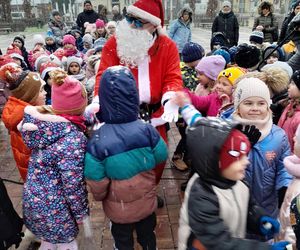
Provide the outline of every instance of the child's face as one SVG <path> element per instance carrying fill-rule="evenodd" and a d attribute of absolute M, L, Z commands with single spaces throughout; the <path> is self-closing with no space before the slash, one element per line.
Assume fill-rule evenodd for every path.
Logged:
<path fill-rule="evenodd" d="M 21 66 L 21 62 L 22 63 L 20 59 L 17 58 L 13 58 L 14 62 L 19 66 Z"/>
<path fill-rule="evenodd" d="M 293 81 L 292 81 L 289 86 L 288 91 L 289 98 L 296 99 L 294 98 L 299 98 L 300 96 L 300 91 Z"/>
<path fill-rule="evenodd" d="M 54 40 L 52 39 L 47 39 L 46 42 L 47 45 L 53 45 L 54 44 Z"/>
<path fill-rule="evenodd" d="M 272 64 L 276 62 L 277 60 L 278 62 L 278 57 L 272 56 L 270 56 L 267 60 L 267 64 Z"/>
<path fill-rule="evenodd" d="M 77 64 L 79 63 L 73 62 L 69 65 L 69 72 L 73 75 L 75 75 L 79 74 L 80 70 L 80 66 Z"/>
<path fill-rule="evenodd" d="M 74 45 L 70 44 L 65 44 L 64 47 L 64 49 L 73 49 L 76 47 Z"/>
<path fill-rule="evenodd" d="M 105 28 L 103 27 L 99 28 L 97 28 L 97 33 L 99 34 L 103 34 L 105 32 Z"/>
<path fill-rule="evenodd" d="M 227 96 L 231 96 L 232 95 L 232 91 L 233 87 L 229 80 L 226 77 L 222 76 L 222 78 L 221 76 L 217 82 L 216 86 L 216 90 L 218 94 L 218 96 L 220 96 L 224 94 L 229 95 Z"/>
<path fill-rule="evenodd" d="M 208 87 L 206 86 L 210 83 L 210 79 L 204 74 L 202 73 L 204 72 L 197 72 L 197 76 L 199 81 L 199 85 L 200 84 L 206 87 Z"/>
<path fill-rule="evenodd" d="M 20 40 L 16 39 L 17 40 L 13 41 L 13 45 L 14 45 L 19 48 L 21 49 L 22 48 L 22 44 Z"/>
<path fill-rule="evenodd" d="M 229 180 L 236 181 L 244 179 L 245 175 L 245 169 L 246 169 L 249 162 L 247 155 L 242 155 L 238 160 L 234 162 L 228 167 L 221 172 L 221 175 L 225 178 Z"/>
<path fill-rule="evenodd" d="M 262 120 L 266 118 L 269 112 L 268 107 L 269 109 L 268 104 L 263 98 L 259 97 L 250 97 L 241 102 L 238 108 L 239 116 L 240 114 L 241 118 L 251 120 Z"/>
<path fill-rule="evenodd" d="M 86 49 L 90 49 L 92 47 L 90 43 L 86 42 L 84 42 L 84 46 Z"/>
<path fill-rule="evenodd" d="M 44 84 L 41 88 L 35 104 L 35 106 L 38 106 L 45 105 L 46 97 L 46 91 L 44 89 Z"/>
<path fill-rule="evenodd" d="M 115 26 L 108 26 L 107 29 L 109 34 L 111 35 L 115 34 L 116 28 Z"/>

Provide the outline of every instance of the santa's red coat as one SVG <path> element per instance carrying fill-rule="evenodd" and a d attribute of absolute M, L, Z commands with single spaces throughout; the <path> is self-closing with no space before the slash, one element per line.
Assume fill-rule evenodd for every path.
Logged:
<path fill-rule="evenodd" d="M 156 104 L 161 102 L 163 95 L 167 96 L 169 92 L 182 90 L 183 85 L 180 68 L 180 62 L 178 50 L 175 43 L 171 39 L 164 35 L 159 35 L 156 39 L 153 45 L 148 52 L 150 58 L 149 60 L 150 100 L 149 104 Z M 98 95 L 99 85 L 101 77 L 104 71 L 109 67 L 117 65 L 121 65 L 117 52 L 116 38 L 112 36 L 106 43 L 102 51 L 100 66 L 96 76 L 95 91 L 95 95 Z M 165 126 L 159 126 L 157 129 L 166 142 L 167 140 Z M 131 70 L 137 82 L 137 88 L 139 85 L 138 72 L 138 68 L 132 68 Z M 160 117 L 163 112 L 162 106 L 158 111 L 153 114 L 152 117 Z M 163 167 L 156 169 L 157 177 L 159 180 L 163 171 Z"/>

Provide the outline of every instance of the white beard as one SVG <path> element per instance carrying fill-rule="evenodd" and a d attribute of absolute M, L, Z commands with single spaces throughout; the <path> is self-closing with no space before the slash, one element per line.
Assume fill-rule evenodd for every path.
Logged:
<path fill-rule="evenodd" d="M 125 18 L 117 24 L 116 31 L 117 53 L 120 59 L 120 63 L 132 68 L 138 65 L 139 61 L 143 60 L 147 55 L 148 57 L 148 52 L 149 48 L 153 45 L 154 40 L 152 35 L 146 30 L 137 29 L 131 28 Z"/>

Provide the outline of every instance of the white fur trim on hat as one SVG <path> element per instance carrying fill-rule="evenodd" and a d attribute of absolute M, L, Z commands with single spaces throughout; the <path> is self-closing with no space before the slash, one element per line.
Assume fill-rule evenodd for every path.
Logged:
<path fill-rule="evenodd" d="M 127 13 L 133 15 L 151 23 L 156 26 L 162 25 L 161 24 L 161 22 L 160 18 L 157 17 L 141 9 L 136 7 L 137 6 L 129 5 L 127 9 Z"/>
<path fill-rule="evenodd" d="M 41 78 L 44 79 L 47 73 L 56 69 L 61 69 L 58 67 L 47 67 L 42 71 L 41 76 Z"/>
<path fill-rule="evenodd" d="M 272 102 L 271 100 L 269 88 L 267 86 L 264 82 L 257 78 L 251 77 L 252 78 L 247 78 L 243 79 L 238 83 L 236 88 L 234 92 L 234 106 L 236 110 L 237 110 L 241 102 L 248 98 L 253 97 L 259 97 L 264 99 L 268 104 L 268 106 L 270 106 Z"/>
<path fill-rule="evenodd" d="M 22 61 L 24 61 L 24 57 L 21 55 L 17 53 L 13 53 L 9 55 L 11 56 L 9 57 L 20 59 Z"/>

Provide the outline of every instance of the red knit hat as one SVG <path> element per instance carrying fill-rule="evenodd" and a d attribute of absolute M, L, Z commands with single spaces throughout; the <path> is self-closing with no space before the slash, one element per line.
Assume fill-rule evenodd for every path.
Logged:
<path fill-rule="evenodd" d="M 72 44 L 74 47 L 76 44 L 76 40 L 74 36 L 68 34 L 64 36 L 63 39 L 63 45 L 68 44 Z"/>
<path fill-rule="evenodd" d="M 14 54 L 18 54 L 22 56 L 22 52 L 21 51 L 18 47 L 14 45 L 10 45 L 7 49 L 6 55 L 7 53 L 7 55 Z"/>
<path fill-rule="evenodd" d="M 2 55 L 4 56 L 0 56 L 0 67 L 2 67 L 2 66 L 7 64 L 10 63 L 14 63 L 14 60 L 8 55 Z"/>
<path fill-rule="evenodd" d="M 163 28 L 164 22 L 164 14 L 163 10 L 162 1 L 160 0 L 138 0 L 132 5 L 128 6 L 127 11 L 127 13 L 140 18 L 151 23 L 156 26 L 157 26 L 161 25 Z"/>
<path fill-rule="evenodd" d="M 61 69 L 56 69 L 49 73 L 52 80 L 51 99 L 52 97 L 52 108 L 55 114 L 81 115 L 83 113 L 85 108 L 87 104 L 87 94 L 85 89 L 83 85 L 76 79 L 70 76 L 65 72 Z"/>
<path fill-rule="evenodd" d="M 246 155 L 247 155 L 251 148 L 250 143 L 246 135 L 245 135 L 237 129 L 233 129 L 227 138 L 221 149 L 220 158 L 220 169 L 221 171 L 225 169 L 231 165 L 234 162 L 239 160 L 241 156 Z"/>

